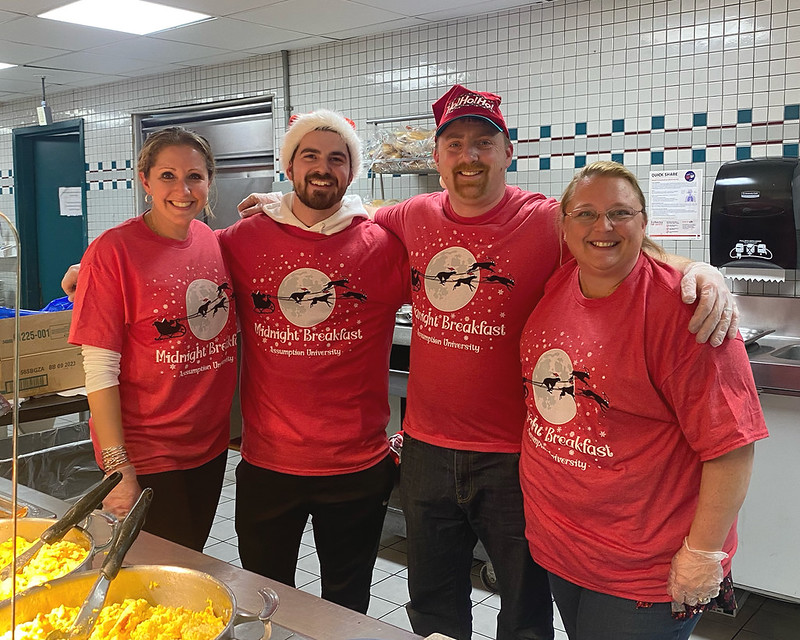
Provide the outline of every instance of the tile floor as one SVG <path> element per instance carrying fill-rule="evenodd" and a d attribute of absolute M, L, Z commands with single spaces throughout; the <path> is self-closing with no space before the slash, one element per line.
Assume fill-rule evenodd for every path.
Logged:
<path fill-rule="evenodd" d="M 705 614 L 692 636 L 692 640 L 800 640 L 800 605 L 791 604 L 750 594 L 736 617 L 730 617 L 718 614 Z M 403 605 L 408 601 L 405 539 L 398 536 L 388 535 L 383 539 L 374 572 L 371 603 L 367 614 L 410 631 L 410 627 Z M 234 469 L 240 458 L 238 451 L 230 450 L 228 460 L 228 468 L 216 519 L 204 553 L 241 567 L 238 555 L 234 525 Z M 500 598 L 484 588 L 479 577 L 480 563 L 476 562 L 473 572 L 473 640 L 486 640 L 493 637 Z M 315 595 L 320 593 L 319 567 L 309 524 L 303 537 L 296 579 L 299 588 Z M 556 622 L 556 640 L 568 640 L 558 616 Z"/>

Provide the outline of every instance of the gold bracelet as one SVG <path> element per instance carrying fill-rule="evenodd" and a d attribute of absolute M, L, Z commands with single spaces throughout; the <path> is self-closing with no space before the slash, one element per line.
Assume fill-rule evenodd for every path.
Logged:
<path fill-rule="evenodd" d="M 127 452 L 124 445 L 120 445 L 107 448 L 101 450 L 103 465 L 103 470 L 108 473 L 120 467 L 130 464 Z"/>

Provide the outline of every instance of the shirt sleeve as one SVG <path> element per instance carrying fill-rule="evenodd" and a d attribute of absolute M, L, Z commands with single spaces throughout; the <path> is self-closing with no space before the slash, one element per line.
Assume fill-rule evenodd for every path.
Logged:
<path fill-rule="evenodd" d="M 101 251 L 95 250 L 83 258 L 79 274 L 69 340 L 74 344 L 94 346 L 122 353 L 123 348 L 125 325 L 125 290 L 122 274 L 117 260 Z"/>
<path fill-rule="evenodd" d="M 668 403 L 672 406 L 685 437 L 704 462 L 718 457 L 768 435 L 746 351 L 741 339 L 727 340 L 720 347 L 714 348 L 706 344 L 698 345 L 686 328 L 681 358 L 676 358 L 677 366 L 665 379 L 660 389 Z"/>

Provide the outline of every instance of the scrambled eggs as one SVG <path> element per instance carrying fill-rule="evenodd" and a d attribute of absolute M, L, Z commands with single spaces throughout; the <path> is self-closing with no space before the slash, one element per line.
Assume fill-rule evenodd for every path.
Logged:
<path fill-rule="evenodd" d="M 22 570 L 17 574 L 16 587 L 18 593 L 30 588 L 66 574 L 77 568 L 88 556 L 89 551 L 78 544 L 63 540 L 51 545 L 45 544 Z M 9 539 L 0 544 L 0 566 L 4 566 L 10 563 L 12 559 L 12 541 Z M 0 582 L 0 600 L 10 599 L 12 590 L 11 578 Z M 17 553 L 20 554 L 32 545 L 27 539 L 17 536 Z"/>
<path fill-rule="evenodd" d="M 225 621 L 214 614 L 211 601 L 203 611 L 196 612 L 180 607 L 153 606 L 144 599 L 127 599 L 122 602 L 104 606 L 88 640 L 211 640 L 219 635 L 225 627 Z M 17 625 L 15 635 L 16 640 L 41 640 L 47 638 L 48 634 L 55 629 L 67 630 L 77 616 L 79 608 L 61 606 L 45 614 L 40 613 L 31 621 Z M 0 640 L 8 640 L 12 636 L 10 631 L 0 636 Z"/>

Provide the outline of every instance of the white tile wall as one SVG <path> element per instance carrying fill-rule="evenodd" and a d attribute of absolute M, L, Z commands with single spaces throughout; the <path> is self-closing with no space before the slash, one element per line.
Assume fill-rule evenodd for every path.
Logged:
<path fill-rule="evenodd" d="M 290 52 L 291 106 L 299 113 L 323 106 L 344 111 L 366 133 L 368 119 L 429 113 L 431 103 L 455 82 L 501 94 L 508 126 L 517 129 L 517 170 L 508 174 L 511 183 L 557 197 L 574 172 L 578 155 L 590 161 L 620 157 L 639 176 L 646 194 L 652 150 L 663 151 L 663 169 L 702 169 L 704 177 L 704 222 L 707 227 L 713 181 L 720 164 L 748 152 L 754 157 L 797 152 L 800 128 L 796 105 L 800 105 L 800 0 L 556 0 L 550 3 L 339 42 Z M 276 131 L 283 131 L 285 120 L 280 54 L 270 54 L 235 63 L 192 69 L 48 96 L 56 120 L 85 118 L 87 181 L 135 178 L 133 168 L 107 174 L 92 169 L 99 163 L 132 161 L 131 112 L 216 100 L 267 94 L 275 96 Z M 3 104 L 0 116 L 0 210 L 13 215 L 11 129 L 35 124 L 35 100 Z M 135 213 L 132 189 L 90 191 L 87 197 L 90 238 Z M 384 179 L 386 198 L 402 198 L 436 187 L 436 178 L 420 176 Z M 793 270 L 782 285 L 736 285 L 737 289 L 756 294 L 800 296 L 800 282 Z M 698 259 L 708 259 L 708 241 L 666 241 L 666 250 Z M 366 176 L 353 185 L 353 191 L 369 196 L 372 186 Z M 752 110 L 750 123 L 738 124 L 743 109 Z M 665 126 L 654 131 L 652 118 L 663 116 Z M 613 131 L 612 120 L 624 119 L 624 131 Z M 705 150 L 705 161 L 692 161 L 696 150 Z M 706 114 L 706 125 L 696 125 L 696 114 Z M 576 123 L 585 123 L 585 135 L 576 133 Z M 549 137 L 542 135 L 542 127 L 550 127 Z M 548 157 L 550 169 L 539 168 Z"/>

